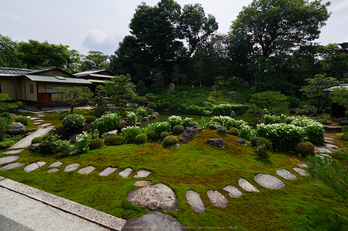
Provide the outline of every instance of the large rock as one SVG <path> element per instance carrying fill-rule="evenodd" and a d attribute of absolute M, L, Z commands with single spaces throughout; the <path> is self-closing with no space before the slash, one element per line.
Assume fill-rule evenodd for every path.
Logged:
<path fill-rule="evenodd" d="M 237 143 L 243 145 L 247 145 L 246 141 L 242 138 L 238 138 L 236 141 Z"/>
<path fill-rule="evenodd" d="M 12 125 L 9 130 L 9 133 L 14 135 L 17 134 L 21 134 L 25 131 L 26 127 L 26 126 L 19 122 L 16 122 L 12 123 Z"/>
<path fill-rule="evenodd" d="M 224 148 L 226 147 L 226 143 L 224 142 L 222 138 L 217 138 L 215 139 L 208 139 L 207 142 L 208 144 L 213 145 L 220 148 Z"/>
<path fill-rule="evenodd" d="M 169 91 L 174 91 L 175 89 L 175 84 L 173 83 L 171 83 L 169 87 Z"/>
<path fill-rule="evenodd" d="M 117 128 L 116 130 L 109 131 L 103 134 L 106 136 L 117 136 L 118 132 Z"/>
<path fill-rule="evenodd" d="M 233 117 L 237 117 L 237 114 L 233 111 L 231 111 L 230 117 L 235 118 Z"/>
<path fill-rule="evenodd" d="M 138 218 L 128 220 L 123 227 L 122 231 L 175 231 L 183 231 L 187 229 L 175 219 L 172 216 L 164 214 L 157 212 L 153 212 L 142 216 Z"/>
<path fill-rule="evenodd" d="M 178 201 L 176 196 L 173 190 L 164 184 L 160 183 L 155 185 L 152 185 L 129 192 L 126 199 L 129 203 L 134 204 L 147 209 L 151 211 L 156 211 L 160 210 L 177 212 L 178 208 Z"/>
<path fill-rule="evenodd" d="M 196 129 L 195 129 L 191 127 L 186 127 L 180 139 L 178 140 L 182 143 L 186 143 L 193 139 L 196 136 L 197 132 L 196 134 Z"/>
<path fill-rule="evenodd" d="M 209 127 L 210 130 L 216 130 L 220 127 L 222 126 L 220 125 L 214 124 L 210 124 Z"/>

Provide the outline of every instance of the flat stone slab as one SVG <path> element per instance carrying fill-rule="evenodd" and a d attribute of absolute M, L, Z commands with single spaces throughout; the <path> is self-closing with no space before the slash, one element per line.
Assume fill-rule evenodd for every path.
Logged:
<path fill-rule="evenodd" d="M 35 122 L 44 122 L 44 120 L 41 120 L 37 118 L 36 117 Z"/>
<path fill-rule="evenodd" d="M 327 154 L 320 154 L 320 157 L 329 158 L 333 158 L 329 155 Z"/>
<path fill-rule="evenodd" d="M 250 183 L 245 179 L 244 178 L 240 178 L 238 182 L 238 185 L 244 190 L 250 192 L 261 192 L 257 189 Z"/>
<path fill-rule="evenodd" d="M 173 190 L 164 184 L 160 183 L 155 185 L 152 185 L 129 192 L 126 199 L 129 203 L 134 204 L 147 209 L 151 211 L 156 211 L 160 210 L 177 212 L 178 208 L 178 201 L 176 196 Z"/>
<path fill-rule="evenodd" d="M 46 123 L 41 125 L 40 126 L 40 127 L 44 127 L 49 126 L 52 124 L 50 123 Z"/>
<path fill-rule="evenodd" d="M 307 168 L 309 166 L 306 164 L 298 164 L 299 167 L 303 168 Z"/>
<path fill-rule="evenodd" d="M 47 134 L 51 131 L 53 130 L 54 126 L 50 126 L 45 128 L 40 128 L 28 136 L 27 136 L 23 139 L 18 142 L 11 147 L 9 148 L 12 149 L 25 148 L 30 146 L 33 138 Z"/>
<path fill-rule="evenodd" d="M 24 169 L 25 172 L 30 172 L 39 168 L 45 165 L 47 163 L 45 162 L 39 162 L 41 161 L 37 162 L 27 165 Z"/>
<path fill-rule="evenodd" d="M 55 168 L 61 166 L 63 163 L 59 161 L 55 162 L 48 167 L 50 168 Z"/>
<path fill-rule="evenodd" d="M 23 149 L 20 149 L 16 150 L 12 150 L 1 153 L 4 154 L 9 155 L 16 154 L 17 154 L 25 150 Z"/>
<path fill-rule="evenodd" d="M 7 164 L 17 160 L 18 158 L 19 160 L 19 156 L 8 156 L 0 158 L 0 165 Z"/>
<path fill-rule="evenodd" d="M 338 146 L 333 144 L 328 144 L 328 143 L 324 146 L 326 146 L 326 148 L 330 149 L 334 149 L 335 150 L 339 148 Z"/>
<path fill-rule="evenodd" d="M 116 166 L 115 168 L 109 167 L 105 168 L 101 173 L 98 174 L 101 176 L 107 176 L 111 174 L 117 170 Z"/>
<path fill-rule="evenodd" d="M 38 118 L 41 118 L 45 116 L 44 114 L 40 114 L 42 115 L 37 115 Z"/>
<path fill-rule="evenodd" d="M 122 229 L 122 231 L 142 231 L 140 230 L 149 231 L 186 231 L 186 228 L 175 219 L 172 216 L 164 214 L 157 212 L 154 212 L 150 213 L 134 219 L 129 219 L 125 224 Z"/>
<path fill-rule="evenodd" d="M 304 170 L 300 168 L 294 168 L 292 169 L 300 175 L 303 176 L 309 176 L 309 174 Z"/>
<path fill-rule="evenodd" d="M 192 190 L 188 190 L 186 193 L 186 200 L 189 204 L 192 210 L 193 210 L 199 213 L 203 213 L 203 215 L 206 211 L 205 210 L 205 206 L 199 194 L 196 192 Z"/>
<path fill-rule="evenodd" d="M 30 117 L 30 120 L 36 120 L 40 118 L 34 117 Z"/>
<path fill-rule="evenodd" d="M 88 166 L 86 167 L 85 167 L 79 170 L 78 173 L 83 174 L 88 174 L 94 171 L 96 168 L 92 166 Z"/>
<path fill-rule="evenodd" d="M 41 122 L 35 122 L 32 124 L 37 125 L 41 125 Z"/>
<path fill-rule="evenodd" d="M 138 187 L 143 187 L 148 186 L 152 184 L 152 181 L 137 181 L 132 185 Z"/>
<path fill-rule="evenodd" d="M 11 163 L 4 166 L 0 168 L 0 171 L 4 171 L 14 169 L 20 167 L 24 165 L 25 164 L 21 163 L 15 162 L 17 163 Z"/>
<path fill-rule="evenodd" d="M 228 193 L 229 196 L 233 198 L 238 198 L 242 196 L 243 194 L 240 190 L 233 186 L 229 185 L 225 187 L 224 186 L 223 190 Z"/>
<path fill-rule="evenodd" d="M 137 178 L 144 178 L 148 176 L 149 174 L 150 176 L 151 171 L 146 170 L 142 169 L 141 170 L 140 169 L 134 177 Z"/>
<path fill-rule="evenodd" d="M 270 189 L 281 189 L 285 187 L 285 185 L 283 181 L 276 177 L 269 174 L 259 173 L 260 174 L 256 174 L 254 177 L 255 182 L 261 186 Z"/>
<path fill-rule="evenodd" d="M 209 199 L 214 206 L 221 207 L 226 207 L 229 203 L 229 202 L 220 192 L 213 190 L 208 190 L 207 193 Z"/>
<path fill-rule="evenodd" d="M 78 163 L 73 163 L 75 164 L 71 164 L 67 166 L 66 167 L 64 171 L 64 172 L 68 172 L 73 171 L 79 168 L 80 166 L 80 164 Z"/>
<path fill-rule="evenodd" d="M 285 179 L 290 180 L 297 180 L 297 177 L 294 175 L 289 171 L 285 169 L 279 169 L 281 170 L 276 170 L 276 174 Z"/>
<path fill-rule="evenodd" d="M 57 172 L 60 170 L 57 168 L 53 168 L 51 169 L 50 169 L 46 172 L 48 173 L 52 173 Z"/>
<path fill-rule="evenodd" d="M 126 168 L 126 169 L 120 172 L 119 175 L 120 176 L 123 178 L 127 178 L 131 173 L 132 172 L 132 168 Z"/>
<path fill-rule="evenodd" d="M 315 146 L 315 151 L 316 153 L 325 154 L 330 154 L 332 151 L 326 148 L 316 147 Z"/>

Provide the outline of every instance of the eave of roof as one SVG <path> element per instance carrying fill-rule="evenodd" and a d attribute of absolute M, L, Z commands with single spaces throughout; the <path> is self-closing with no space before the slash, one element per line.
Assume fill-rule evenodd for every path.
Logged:
<path fill-rule="evenodd" d="M 335 89 L 340 88 L 347 88 L 348 90 L 348 84 L 340 84 L 340 85 L 328 88 L 323 91 L 326 92 L 331 92 Z"/>
<path fill-rule="evenodd" d="M 90 81 L 83 79 L 67 77 L 55 76 L 51 76 L 33 75 L 25 75 L 26 77 L 35 82 L 48 82 L 57 83 L 76 84 L 92 84 Z"/>

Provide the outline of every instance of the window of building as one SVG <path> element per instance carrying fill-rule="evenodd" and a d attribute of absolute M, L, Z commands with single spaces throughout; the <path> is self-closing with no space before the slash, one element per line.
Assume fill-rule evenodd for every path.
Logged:
<path fill-rule="evenodd" d="M 60 87 L 70 87 L 67 85 L 51 84 L 47 84 L 47 93 L 60 93 L 62 92 L 55 88 Z"/>
<path fill-rule="evenodd" d="M 34 85 L 32 84 L 29 85 L 30 89 L 30 93 L 33 94 L 34 94 Z"/>

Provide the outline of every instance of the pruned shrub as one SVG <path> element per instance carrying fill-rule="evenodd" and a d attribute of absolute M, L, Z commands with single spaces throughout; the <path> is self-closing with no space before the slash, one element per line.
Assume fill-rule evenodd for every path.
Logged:
<path fill-rule="evenodd" d="M 11 113 L 7 112 L 3 112 L 1 113 L 0 114 L 1 119 L 2 118 L 6 118 L 10 120 L 12 119 Z"/>
<path fill-rule="evenodd" d="M 31 144 L 38 143 L 42 143 L 43 139 L 43 137 L 41 136 L 37 137 L 34 137 L 31 142 Z"/>
<path fill-rule="evenodd" d="M 148 112 L 144 107 L 140 107 L 136 109 L 136 113 L 139 118 L 146 117 L 148 116 Z"/>
<path fill-rule="evenodd" d="M 135 141 L 136 144 L 142 144 L 146 143 L 148 138 L 146 134 L 140 134 L 136 136 Z"/>
<path fill-rule="evenodd" d="M 295 150 L 297 153 L 303 155 L 301 156 L 314 155 L 315 153 L 315 147 L 311 142 L 303 141 L 305 142 L 300 142 L 296 144 L 295 149 Z"/>
<path fill-rule="evenodd" d="M 170 132 L 171 128 L 171 126 L 169 122 L 155 122 L 157 123 L 150 124 L 147 129 L 149 131 L 151 130 L 156 132 L 156 134 L 161 134 L 163 132 Z"/>
<path fill-rule="evenodd" d="M 155 131 L 148 131 L 146 134 L 148 138 L 148 140 L 152 141 L 156 141 L 157 140 L 157 136 Z"/>
<path fill-rule="evenodd" d="M 119 124 L 121 120 L 119 116 L 115 113 L 111 113 L 113 114 L 107 114 L 102 116 L 100 120 L 96 120 L 91 124 L 93 129 L 98 129 L 100 133 L 105 133 L 105 132 L 117 129 Z"/>
<path fill-rule="evenodd" d="M 79 114 L 69 114 L 63 119 L 62 123 L 65 129 L 70 130 L 81 128 L 85 125 L 86 120 L 85 117 Z"/>
<path fill-rule="evenodd" d="M 125 142 L 125 138 L 122 136 L 109 136 L 105 137 L 104 143 L 109 146 L 114 145 L 120 145 L 124 143 Z"/>
<path fill-rule="evenodd" d="M 161 140 L 162 140 L 166 139 L 164 138 L 170 135 L 170 133 L 168 132 L 162 132 L 160 135 Z"/>
<path fill-rule="evenodd" d="M 151 108 L 152 109 L 156 109 L 156 104 L 152 102 L 148 103 L 147 107 Z"/>
<path fill-rule="evenodd" d="M 163 141 L 162 145 L 164 146 L 162 147 L 168 147 L 172 146 L 178 142 L 176 141 L 178 141 L 176 136 L 170 135 L 168 136 L 166 136 Z"/>
<path fill-rule="evenodd" d="M 233 127 L 227 132 L 231 135 L 238 136 L 239 134 L 239 130 L 237 128 Z"/>
<path fill-rule="evenodd" d="M 86 132 L 82 132 L 84 133 L 79 137 L 76 139 L 76 143 L 78 151 L 82 153 L 87 153 L 89 149 L 89 145 L 91 140 L 92 140 L 92 135 Z"/>
<path fill-rule="evenodd" d="M 257 147 L 259 147 L 258 149 L 261 149 L 265 151 L 272 151 L 273 147 L 272 149 L 272 141 L 271 143 L 268 139 L 261 137 L 252 137 L 250 141 L 251 141 L 251 144 L 253 148 L 257 149 Z"/>
<path fill-rule="evenodd" d="M 134 143 L 135 141 L 136 136 L 142 133 L 145 133 L 146 131 L 146 129 L 142 129 L 137 127 L 125 127 L 127 128 L 123 128 L 121 134 L 122 132 L 122 135 L 125 139 L 127 143 Z"/>
<path fill-rule="evenodd" d="M 3 150 L 8 148 L 12 146 L 16 143 L 16 141 L 11 139 L 12 140 L 5 140 L 7 141 L 0 142 L 0 150 Z"/>
<path fill-rule="evenodd" d="M 98 149 L 102 148 L 104 144 L 104 139 L 100 138 L 97 138 L 93 139 L 90 141 L 89 146 L 91 150 Z"/>
<path fill-rule="evenodd" d="M 12 125 L 11 120 L 6 117 L 0 117 L 0 141 L 4 141 L 2 140 L 6 139 L 7 135 L 6 133 L 7 133 L 11 126 Z"/>
<path fill-rule="evenodd" d="M 96 120 L 98 118 L 95 116 L 85 116 L 86 122 L 86 123 L 90 124 Z"/>
<path fill-rule="evenodd" d="M 22 116 L 18 117 L 16 117 L 15 120 L 17 122 L 19 122 L 26 126 L 28 126 L 29 122 L 29 118 Z"/>
<path fill-rule="evenodd" d="M 126 118 L 128 126 L 135 126 L 137 121 L 138 121 L 138 117 L 136 113 L 129 111 L 127 111 L 127 115 Z"/>
<path fill-rule="evenodd" d="M 210 123 L 215 124 L 219 124 L 225 127 L 229 130 L 230 129 L 233 127 L 237 127 L 235 128 L 240 129 L 240 127 L 248 124 L 245 121 L 241 120 L 236 120 L 228 116 L 216 116 L 212 118 L 211 119 Z"/>
<path fill-rule="evenodd" d="M 176 125 L 181 125 L 182 121 L 182 120 L 181 116 L 177 116 L 173 115 L 174 116 L 170 116 L 168 119 L 168 121 L 172 128 L 173 127 Z"/>
<path fill-rule="evenodd" d="M 44 154 L 54 154 L 60 152 L 64 152 L 62 153 L 68 154 L 72 151 L 73 147 L 73 145 L 71 145 L 69 141 L 66 141 L 60 140 L 58 135 L 54 134 L 47 134 L 42 137 L 42 140 L 40 148 L 40 152 Z"/>
<path fill-rule="evenodd" d="M 185 127 L 190 127 L 194 125 L 192 125 L 193 121 L 193 118 L 186 117 L 186 118 L 182 120 L 182 125 Z"/>
<path fill-rule="evenodd" d="M 175 135 L 179 135 L 183 133 L 184 131 L 184 127 L 181 125 L 175 125 L 172 130 L 172 133 Z"/>
<path fill-rule="evenodd" d="M 248 105 L 238 104 L 221 104 L 213 107 L 212 113 L 216 115 L 229 116 L 233 110 L 237 115 L 241 115 L 243 114 L 247 111 L 249 107 Z"/>
<path fill-rule="evenodd" d="M 227 129 L 225 127 L 221 126 L 222 127 L 218 127 L 217 132 L 222 135 L 225 135 L 227 133 Z"/>

